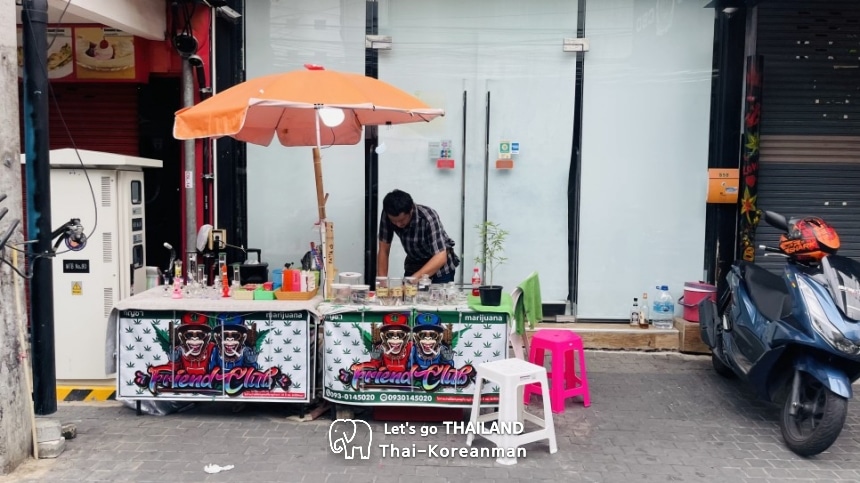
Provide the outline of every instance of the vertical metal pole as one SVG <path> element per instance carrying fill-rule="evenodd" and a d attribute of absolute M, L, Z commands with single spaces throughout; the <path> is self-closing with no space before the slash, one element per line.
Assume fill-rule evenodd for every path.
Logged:
<path fill-rule="evenodd" d="M 194 140 L 187 140 L 183 142 L 185 202 L 185 253 L 196 253 L 197 222 L 196 209 L 197 177 Z M 194 83 L 193 68 L 187 59 L 182 60 L 182 75 L 183 107 L 189 107 L 194 105 Z"/>
<path fill-rule="evenodd" d="M 486 96 L 485 123 L 485 149 L 483 189 L 483 210 L 481 223 L 487 223 L 488 217 L 489 168 L 490 161 L 489 157 L 490 149 L 490 123 L 491 101 L 490 91 L 487 91 Z M 483 263 L 481 269 L 482 280 L 487 280 L 486 275 L 486 263 Z M 486 247 L 487 240 L 486 231 L 483 231 L 483 236 L 480 242 L 482 247 Z M 481 254 L 482 258 L 486 259 L 486 249 Z"/>
<path fill-rule="evenodd" d="M 378 155 L 375 150 L 379 143 L 378 126 L 366 126 L 365 131 L 365 171 L 364 175 L 365 189 L 365 246 L 364 267 L 365 283 L 372 284 L 376 276 L 377 248 L 377 236 L 379 216 L 378 209 L 379 202 L 378 183 Z M 367 0 L 366 5 L 366 24 L 365 31 L 366 35 L 373 35 L 378 34 L 378 2 L 374 0 Z M 365 75 L 374 78 L 378 78 L 379 58 L 377 49 L 365 48 Z"/>
<path fill-rule="evenodd" d="M 464 88 L 463 94 L 462 107 L 463 114 L 462 119 L 461 175 L 460 196 L 461 200 L 460 213 L 460 249 L 463 254 L 463 258 L 465 258 L 465 234 L 466 206 L 466 172 L 467 124 L 467 92 Z M 458 282 L 461 286 L 464 284 L 464 278 L 465 272 L 469 270 L 469 264 L 462 260 L 462 266 L 459 271 Z"/>
<path fill-rule="evenodd" d="M 569 172 L 568 191 L 568 258 L 569 274 L 568 279 L 569 289 L 568 300 L 571 311 L 565 315 L 575 316 L 578 302 L 579 254 L 579 227 L 581 194 L 582 142 L 582 127 L 584 92 L 584 52 L 577 52 L 574 88 L 574 98 L 575 102 L 572 140 L 571 165 Z M 585 38 L 586 4 L 588 0 L 579 0 L 577 18 L 577 38 Z"/>
<path fill-rule="evenodd" d="M 36 241 L 31 251 L 38 255 L 48 254 L 52 249 L 48 109 L 49 87 L 47 75 L 47 0 L 24 0 L 22 11 L 24 62 L 23 76 L 26 171 L 27 237 Z M 36 415 L 49 415 L 57 411 L 56 389 L 55 346 L 52 263 L 48 256 L 32 260 L 33 277 L 30 282 L 31 304 L 31 339 L 33 358 L 33 396 Z"/>

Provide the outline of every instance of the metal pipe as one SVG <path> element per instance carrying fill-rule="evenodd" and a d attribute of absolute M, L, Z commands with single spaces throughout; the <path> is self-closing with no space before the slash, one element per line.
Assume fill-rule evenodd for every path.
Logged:
<path fill-rule="evenodd" d="M 183 144 L 185 200 L 185 253 L 196 252 L 197 223 L 196 210 L 197 180 L 195 144 L 195 140 L 186 140 Z M 182 66 L 182 77 L 183 107 L 190 107 L 194 105 L 194 70 L 188 59 L 183 59 Z"/>
<path fill-rule="evenodd" d="M 579 264 L 579 245 L 581 189 L 582 147 L 582 127 L 584 95 L 584 52 L 577 52 L 576 57 L 574 88 L 574 97 L 575 101 L 572 140 L 571 165 L 569 170 L 568 187 L 568 285 L 569 291 L 568 296 L 569 312 L 564 315 L 576 316 L 578 300 Z M 586 0 L 579 0 L 578 5 L 577 24 L 577 38 L 586 38 L 585 31 Z"/>
<path fill-rule="evenodd" d="M 460 194 L 461 201 L 460 212 L 460 249 L 465 260 L 465 234 L 466 206 L 466 169 L 467 127 L 467 91 L 463 90 L 462 109 L 463 114 L 462 119 L 461 173 Z M 458 280 L 458 284 L 462 286 L 464 283 L 464 274 L 469 269 L 464 260 L 461 260 L 461 266 Z"/>
<path fill-rule="evenodd" d="M 47 75 L 47 33 L 48 9 L 47 0 L 24 0 L 22 7 L 22 24 L 24 56 L 23 76 L 26 173 L 27 237 L 36 241 L 31 249 L 37 257 L 32 262 L 33 276 L 30 283 L 31 305 L 31 339 L 33 358 L 33 397 L 36 415 L 51 415 L 57 410 L 56 389 L 55 344 L 52 261 L 48 255 L 52 250 L 50 171 L 48 113 L 49 85 Z"/>
<path fill-rule="evenodd" d="M 483 210 L 481 223 L 486 223 L 488 219 L 488 210 L 489 176 L 490 124 L 491 102 L 490 90 L 488 90 L 486 94 L 485 124 L 484 163 L 483 190 Z M 481 257 L 486 259 L 486 251 L 485 249 L 487 241 L 486 231 L 482 229 L 483 233 L 482 240 L 480 240 L 482 250 Z M 482 280 L 486 280 L 486 261 L 481 268 Z"/>

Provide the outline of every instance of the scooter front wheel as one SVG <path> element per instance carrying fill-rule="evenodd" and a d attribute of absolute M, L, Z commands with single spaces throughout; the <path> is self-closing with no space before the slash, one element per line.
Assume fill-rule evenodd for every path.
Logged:
<path fill-rule="evenodd" d="M 798 405 L 795 414 L 791 414 L 792 404 L 791 393 L 786 399 L 782 412 L 780 423 L 782 435 L 789 449 L 800 456 L 811 456 L 816 455 L 824 451 L 834 443 L 843 428 L 847 414 L 848 400 L 832 392 L 813 377 L 805 373 L 800 373 L 801 379 L 799 389 Z"/>

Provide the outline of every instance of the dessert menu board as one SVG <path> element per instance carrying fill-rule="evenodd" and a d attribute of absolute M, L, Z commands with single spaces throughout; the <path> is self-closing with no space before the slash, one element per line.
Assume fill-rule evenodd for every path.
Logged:
<path fill-rule="evenodd" d="M 61 81 L 143 81 L 148 73 L 141 68 L 139 60 L 140 40 L 132 35 L 117 29 L 101 26 L 88 25 L 84 26 L 52 26 L 47 28 L 47 75 L 50 80 Z M 23 76 L 24 55 L 23 42 L 23 29 L 18 26 L 18 55 L 19 77 Z"/>

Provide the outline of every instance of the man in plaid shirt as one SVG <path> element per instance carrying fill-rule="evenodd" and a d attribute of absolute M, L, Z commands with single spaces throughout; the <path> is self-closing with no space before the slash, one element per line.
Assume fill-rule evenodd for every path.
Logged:
<path fill-rule="evenodd" d="M 433 283 L 453 282 L 456 268 L 460 261 L 453 251 L 455 243 L 445 232 L 437 212 L 431 208 L 423 205 L 415 204 L 409 194 L 400 190 L 395 190 L 385 195 L 381 219 L 379 224 L 377 272 L 377 276 L 387 276 L 389 271 L 389 255 L 394 233 L 400 239 L 407 256 L 404 265 L 405 276 L 420 277 L 425 274 L 431 277 Z"/>

